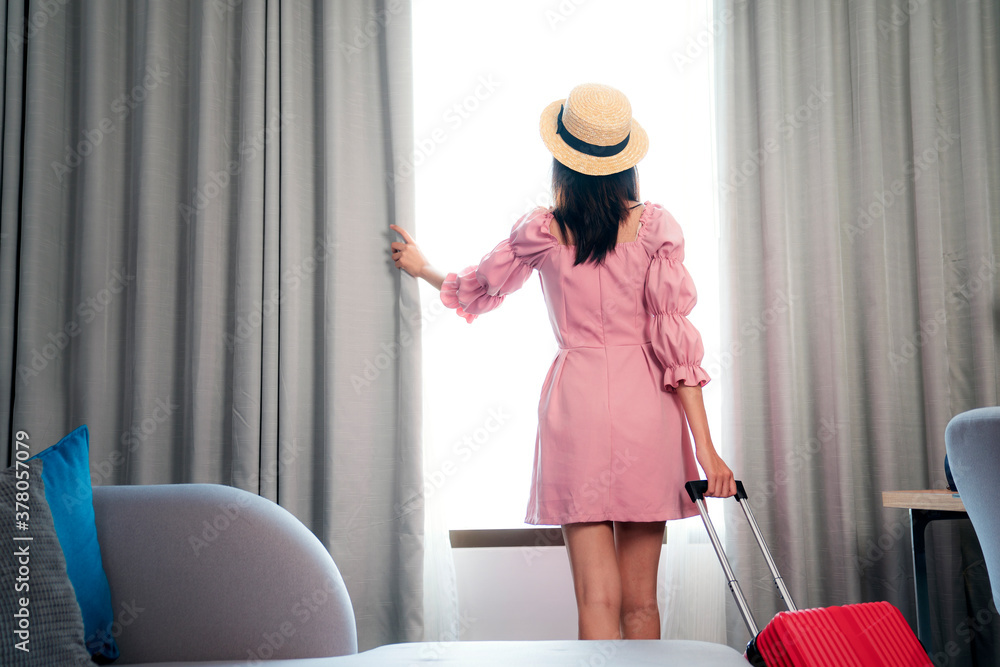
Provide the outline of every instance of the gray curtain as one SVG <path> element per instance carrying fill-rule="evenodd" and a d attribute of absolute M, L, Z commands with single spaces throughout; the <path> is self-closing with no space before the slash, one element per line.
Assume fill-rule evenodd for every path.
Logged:
<path fill-rule="evenodd" d="M 915 2 L 758 0 L 716 0 L 716 56 L 724 300 L 723 357 L 717 363 L 727 381 L 723 439 L 737 475 L 745 479 L 757 516 L 800 608 L 885 599 L 899 606 L 915 628 L 909 525 L 905 510 L 882 508 L 883 490 L 944 488 L 944 429 L 951 416 L 970 408 L 997 404 L 1000 381 L 1000 113 L 1000 10 L 996 1 L 919 0 Z M 953 653 L 937 656 L 935 664 L 964 664 L 972 650 L 963 591 L 959 525 L 942 521 L 930 527 L 928 551 L 935 648 Z M 782 607 L 736 504 L 727 514 L 729 548 L 761 624 Z M 746 639 L 742 621 L 731 611 L 728 622 L 733 646 Z"/>
<path fill-rule="evenodd" d="M 422 541 L 419 305 L 415 281 L 402 281 L 387 252 L 393 222 L 413 230 L 413 182 L 399 177 L 392 165 L 412 152 L 412 93 L 409 0 L 298 1 L 214 0 L 206 2 L 8 2 L 5 13 L 0 321 L 0 433 L 9 463 L 13 430 L 27 430 L 36 452 L 84 422 L 90 426 L 93 484 L 222 483 L 259 493 L 293 512 L 328 546 L 345 579 L 356 611 L 361 650 L 390 642 L 422 639 Z"/>

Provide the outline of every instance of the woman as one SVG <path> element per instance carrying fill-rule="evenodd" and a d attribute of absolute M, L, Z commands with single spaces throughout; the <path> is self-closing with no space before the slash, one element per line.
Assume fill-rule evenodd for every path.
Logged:
<path fill-rule="evenodd" d="M 541 115 L 541 136 L 553 156 L 554 209 L 537 208 L 518 219 L 510 234 L 478 263 L 458 273 L 442 274 L 430 265 L 410 235 L 401 227 L 390 225 L 405 241 L 390 243 L 394 265 L 440 289 L 442 302 L 470 322 L 496 307 L 537 269 L 559 349 L 542 386 L 527 523 L 562 526 L 574 582 L 581 639 L 660 638 L 660 623 L 656 595 L 656 578 L 665 521 L 698 514 L 683 488 L 685 481 L 698 478 L 695 456 L 707 476 L 709 496 L 735 495 L 734 475 L 713 448 L 700 389 L 710 378 L 700 365 L 704 352 L 699 333 L 686 317 L 696 302 L 696 291 L 683 263 L 683 237 L 679 225 L 661 205 L 639 202 L 636 166 L 648 149 L 647 134 L 632 117 L 630 104 L 622 93 L 605 85 L 585 84 L 572 89 L 568 98 L 551 103 Z M 687 426 L 694 438 L 693 456 Z"/>

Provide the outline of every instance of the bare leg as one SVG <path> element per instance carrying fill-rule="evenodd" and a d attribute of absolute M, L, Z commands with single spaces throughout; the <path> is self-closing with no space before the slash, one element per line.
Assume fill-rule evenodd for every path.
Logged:
<path fill-rule="evenodd" d="M 570 563 L 578 609 L 578 639 L 621 639 L 620 622 L 622 598 L 621 582 L 615 549 L 615 542 L 612 521 L 565 524 L 562 528 Z"/>
<path fill-rule="evenodd" d="M 665 521 L 652 522 L 614 522 L 614 529 L 622 591 L 621 619 L 622 635 L 626 639 L 659 639 L 661 635 L 660 618 L 657 603 L 657 590 L 656 583 L 658 566 L 663 538 Z"/>

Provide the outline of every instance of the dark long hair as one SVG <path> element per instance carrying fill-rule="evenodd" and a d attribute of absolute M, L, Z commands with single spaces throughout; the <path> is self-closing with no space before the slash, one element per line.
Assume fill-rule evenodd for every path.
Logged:
<path fill-rule="evenodd" d="M 614 252 L 620 226 L 626 224 L 630 213 L 629 200 L 638 200 L 637 171 L 635 166 L 620 172 L 604 176 L 593 176 L 578 172 L 553 159 L 552 176 L 552 187 L 555 204 L 552 214 L 559 226 L 564 239 L 569 239 L 565 230 L 570 229 L 576 248 L 574 266 L 589 261 L 597 265 L 603 262 L 608 252 Z"/>

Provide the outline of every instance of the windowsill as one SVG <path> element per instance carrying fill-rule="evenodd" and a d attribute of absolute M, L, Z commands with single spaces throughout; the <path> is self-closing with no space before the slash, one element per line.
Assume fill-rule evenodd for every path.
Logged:
<path fill-rule="evenodd" d="M 461 548 L 512 547 L 560 547 L 564 545 L 561 527 L 555 526 L 551 527 L 504 529 L 474 529 L 450 530 L 450 542 L 453 549 Z M 667 544 L 667 533 L 665 529 L 663 543 Z"/>

